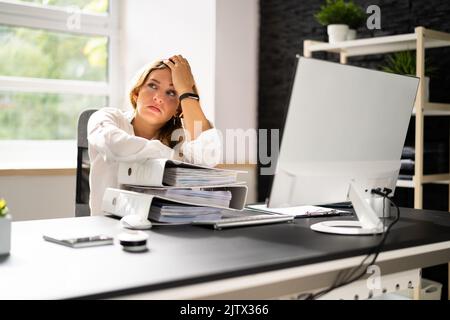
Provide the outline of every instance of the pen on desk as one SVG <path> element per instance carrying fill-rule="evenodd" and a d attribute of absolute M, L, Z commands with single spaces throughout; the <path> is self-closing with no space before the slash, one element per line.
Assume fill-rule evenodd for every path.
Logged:
<path fill-rule="evenodd" d="M 337 216 L 341 214 L 336 210 L 332 209 L 333 210 L 321 211 L 307 211 L 306 214 L 309 217 L 315 217 L 332 216 Z"/>

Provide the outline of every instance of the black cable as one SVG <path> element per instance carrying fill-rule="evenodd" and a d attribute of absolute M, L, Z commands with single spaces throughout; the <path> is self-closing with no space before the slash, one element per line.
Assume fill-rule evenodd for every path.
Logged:
<path fill-rule="evenodd" d="M 352 275 L 356 273 L 360 268 L 362 268 L 365 262 L 375 251 L 375 255 L 371 262 L 367 265 L 369 266 L 374 264 L 381 250 L 381 249 L 385 242 L 392 226 L 398 221 L 400 216 L 400 212 L 398 207 L 393 201 L 386 197 L 384 198 L 388 199 L 397 209 L 397 216 L 395 220 L 391 223 L 387 229 L 383 238 L 378 245 L 379 246 L 374 247 L 375 250 L 369 253 L 363 260 L 358 267 L 354 268 L 349 276 L 343 282 L 336 286 L 330 288 L 315 294 L 310 298 L 314 299 L 323 295 L 337 288 L 351 283 L 358 280 L 366 274 L 366 269 L 368 268 L 363 269 L 361 273 L 355 277 L 352 278 Z"/>
<path fill-rule="evenodd" d="M 397 209 L 397 217 L 389 226 L 385 232 L 383 239 L 380 242 L 377 247 L 374 248 L 375 250 L 369 253 L 363 260 L 357 268 L 355 268 L 348 278 L 345 280 L 344 284 L 339 285 L 341 286 L 358 280 L 366 274 L 366 272 L 367 268 L 364 268 L 361 273 L 357 276 L 353 278 L 352 279 L 352 275 L 356 273 L 360 268 L 362 268 L 366 260 L 375 252 L 375 255 L 372 260 L 368 265 L 369 266 L 374 264 L 378 256 L 381 251 L 381 249 L 385 242 L 390 231 L 390 230 L 395 223 L 398 222 L 400 214 L 399 209 L 394 202 L 386 197 L 382 199 L 385 200 L 383 199 L 388 199 Z"/>
<path fill-rule="evenodd" d="M 375 249 L 375 255 L 372 261 L 368 266 L 373 265 L 375 262 L 388 235 L 390 230 L 395 223 L 398 222 L 400 214 L 398 206 L 390 199 L 386 197 L 396 208 L 397 210 L 397 216 L 395 220 L 389 225 L 385 232 L 385 234 L 383 238 Z M 371 252 L 360 264 L 355 271 L 363 266 L 363 264 L 374 252 Z M 357 280 L 363 276 L 366 273 L 364 269 L 362 273 L 362 274 L 355 279 L 351 280 L 347 279 L 347 281 L 350 281 L 349 283 Z"/>
<path fill-rule="evenodd" d="M 302 298 L 303 295 L 306 300 L 312 300 L 320 297 L 329 292 L 338 288 L 346 285 L 358 280 L 363 277 L 366 273 L 367 268 L 365 268 L 356 276 L 352 278 L 353 275 L 362 267 L 363 267 L 366 260 L 375 253 L 375 255 L 372 260 L 367 267 L 374 264 L 383 246 L 392 227 L 399 221 L 400 217 L 400 209 L 388 196 L 392 191 L 392 190 L 385 188 L 383 193 L 380 189 L 376 190 L 372 190 L 372 194 L 373 193 L 383 196 L 383 217 L 384 215 L 384 201 L 387 199 L 397 209 L 397 213 L 396 217 L 392 223 L 388 227 L 385 232 L 383 237 L 379 244 L 372 249 L 369 253 L 356 268 L 352 269 L 350 275 L 342 277 L 342 272 L 339 273 L 336 280 L 330 288 L 323 290 L 314 294 L 310 293 L 303 294 L 298 296 L 298 298 Z M 339 279 L 344 278 L 342 282 Z M 384 222 L 383 225 L 384 228 Z"/>
<path fill-rule="evenodd" d="M 379 189 L 372 190 L 372 194 L 373 193 L 377 194 L 383 197 L 382 199 L 383 203 L 383 227 L 384 229 L 386 224 L 385 213 L 385 201 L 386 199 L 393 203 L 388 197 L 388 196 L 392 191 L 392 190 L 385 188 L 383 193 L 382 191 L 381 193 L 381 189 L 377 188 Z M 351 272 L 349 276 L 345 278 L 347 282 L 348 280 L 356 271 L 357 270 L 362 267 L 366 260 L 373 254 L 374 254 L 374 251 L 372 251 L 364 258 L 358 267 Z M 378 248 L 379 246 L 375 247 L 374 248 L 376 253 L 376 250 L 381 250 L 381 248 Z M 387 237 L 387 228 L 386 230 L 385 237 Z M 371 265 L 370 263 L 369 266 Z"/>

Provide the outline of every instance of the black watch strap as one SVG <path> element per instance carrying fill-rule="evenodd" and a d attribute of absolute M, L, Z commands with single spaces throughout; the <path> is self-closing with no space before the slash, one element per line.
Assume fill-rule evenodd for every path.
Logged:
<path fill-rule="evenodd" d="M 187 98 L 196 99 L 194 100 L 199 100 L 199 96 L 197 94 L 193 93 L 185 93 L 181 95 L 180 94 L 179 99 L 180 103 L 183 99 Z"/>

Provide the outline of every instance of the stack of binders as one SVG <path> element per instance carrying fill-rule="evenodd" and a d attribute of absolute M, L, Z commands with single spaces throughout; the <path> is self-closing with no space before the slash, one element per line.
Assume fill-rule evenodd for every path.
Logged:
<path fill-rule="evenodd" d="M 120 188 L 108 188 L 105 192 L 102 204 L 102 210 L 106 213 L 121 217 L 130 214 L 138 214 L 154 222 L 173 224 L 186 224 L 198 221 L 220 219 L 224 210 L 230 210 L 241 211 L 244 207 L 247 195 L 247 186 L 241 182 L 237 182 L 237 174 L 242 171 L 211 168 L 174 160 L 162 159 L 150 159 L 144 162 L 136 163 L 123 163 L 119 165 L 118 177 Z"/>

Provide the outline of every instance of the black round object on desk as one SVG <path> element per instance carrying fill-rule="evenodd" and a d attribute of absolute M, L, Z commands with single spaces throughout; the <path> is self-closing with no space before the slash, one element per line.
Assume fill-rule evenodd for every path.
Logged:
<path fill-rule="evenodd" d="M 141 231 L 128 231 L 122 233 L 118 235 L 118 239 L 120 244 L 123 248 L 123 250 L 130 252 L 142 252 L 147 251 L 147 242 L 148 236 L 145 232 Z"/>

